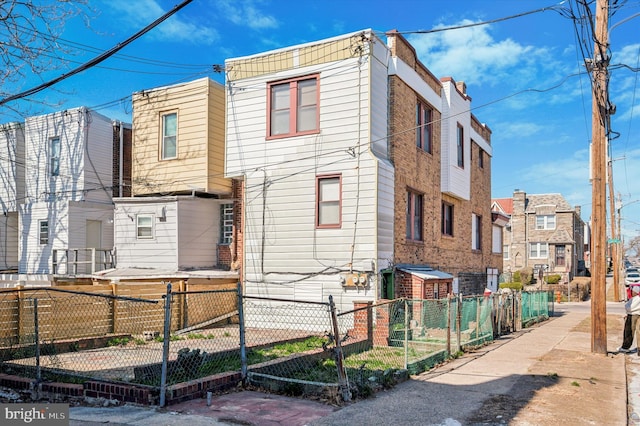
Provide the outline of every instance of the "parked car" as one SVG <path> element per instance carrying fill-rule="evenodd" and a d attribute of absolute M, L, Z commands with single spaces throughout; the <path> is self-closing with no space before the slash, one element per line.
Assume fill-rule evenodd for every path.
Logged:
<path fill-rule="evenodd" d="M 637 272 L 628 272 L 625 277 L 625 284 L 628 285 L 635 283 L 640 283 L 640 273 L 636 271 Z"/>

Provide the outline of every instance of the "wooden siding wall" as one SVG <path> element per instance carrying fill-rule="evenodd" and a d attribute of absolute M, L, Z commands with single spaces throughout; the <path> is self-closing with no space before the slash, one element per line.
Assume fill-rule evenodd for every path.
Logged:
<path fill-rule="evenodd" d="M 23 343 L 31 343 L 34 332 L 34 299 L 38 298 L 38 318 L 40 339 L 45 342 L 88 337 L 96 337 L 114 334 L 130 334 L 136 337 L 142 337 L 145 331 L 164 333 L 164 296 L 166 292 L 166 283 L 137 284 L 73 285 L 61 287 L 65 290 L 88 293 L 84 294 L 50 291 L 44 289 L 0 291 L 0 322 L 3 326 L 0 330 L 0 348 Z M 171 331 L 183 329 L 234 313 L 237 309 L 236 281 L 231 280 L 222 280 L 207 284 L 189 284 L 182 281 L 175 282 L 171 290 L 175 292 L 195 292 L 229 290 L 228 292 L 205 293 L 177 295 L 173 305 Z M 157 301 L 150 303 L 101 297 L 97 295 L 118 296 Z"/>
<path fill-rule="evenodd" d="M 137 93 L 133 97 L 134 110 L 133 123 L 133 195 L 154 194 L 164 192 L 190 192 L 194 190 L 212 193 L 229 195 L 231 191 L 231 183 L 222 176 L 224 156 L 224 87 L 206 78 L 183 84 Z M 162 160 L 160 149 L 162 113 L 177 112 L 177 158 Z"/>
<path fill-rule="evenodd" d="M 208 114 L 208 121 L 207 125 L 208 153 L 207 152 L 208 163 L 207 178 L 208 176 L 207 188 L 208 192 L 218 193 L 230 195 L 232 191 L 232 182 L 224 177 L 224 160 L 225 156 L 224 152 L 225 134 L 225 91 L 224 87 L 209 79 Z"/>

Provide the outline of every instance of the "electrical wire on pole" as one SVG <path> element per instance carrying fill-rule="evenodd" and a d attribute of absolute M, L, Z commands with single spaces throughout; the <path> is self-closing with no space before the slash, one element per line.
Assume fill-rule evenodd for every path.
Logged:
<path fill-rule="evenodd" d="M 592 75 L 592 136 L 591 157 L 592 179 L 592 213 L 591 217 L 592 227 L 591 272 L 591 349 L 593 353 L 607 354 L 606 314 L 606 271 L 607 267 L 606 238 L 606 168 L 607 156 L 606 143 L 607 127 L 609 123 L 608 72 L 609 59 L 608 22 L 609 7 L 608 0 L 597 0 L 594 37 L 594 48 L 593 57 L 590 64 Z"/>

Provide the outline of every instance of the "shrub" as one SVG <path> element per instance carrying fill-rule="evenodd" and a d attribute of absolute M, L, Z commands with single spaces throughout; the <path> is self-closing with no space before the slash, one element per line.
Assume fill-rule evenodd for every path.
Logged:
<path fill-rule="evenodd" d="M 530 267 L 526 267 L 517 272 L 521 273 L 520 274 L 520 282 L 525 286 L 533 283 L 533 269 Z"/>
<path fill-rule="evenodd" d="M 561 279 L 561 275 L 557 274 L 554 274 L 547 276 L 546 279 L 547 284 L 558 284 Z"/>
<path fill-rule="evenodd" d="M 521 276 L 520 271 L 515 271 L 513 274 L 513 282 L 521 282 Z"/>
<path fill-rule="evenodd" d="M 499 286 L 500 289 L 506 288 L 511 289 L 515 291 L 521 291 L 523 288 L 523 284 L 520 282 L 508 282 L 506 283 L 500 283 Z"/>

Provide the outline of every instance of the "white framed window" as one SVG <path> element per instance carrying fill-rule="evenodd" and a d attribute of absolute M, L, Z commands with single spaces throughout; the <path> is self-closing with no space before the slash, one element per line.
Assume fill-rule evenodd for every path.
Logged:
<path fill-rule="evenodd" d="M 472 214 L 472 250 L 481 250 L 482 246 L 482 216 L 474 214 Z"/>
<path fill-rule="evenodd" d="M 60 153 L 61 149 L 60 144 L 60 137 L 54 137 L 50 139 L 50 176 L 59 176 L 60 172 Z"/>
<path fill-rule="evenodd" d="M 503 245 L 503 249 L 502 247 L 503 253 L 503 259 L 506 260 L 510 259 L 509 246 L 507 245 Z"/>
<path fill-rule="evenodd" d="M 173 159 L 177 158 L 177 112 L 172 112 L 170 113 L 166 113 L 161 116 L 161 123 L 162 127 L 161 136 L 161 159 Z"/>
<path fill-rule="evenodd" d="M 556 227 L 556 219 L 555 215 L 536 215 L 536 230 L 554 230 Z"/>
<path fill-rule="evenodd" d="M 433 286 L 433 295 L 434 299 L 439 299 L 439 283 L 434 283 Z"/>
<path fill-rule="evenodd" d="M 341 227 L 341 175 L 328 175 L 326 176 L 318 176 L 316 179 L 316 227 L 321 228 L 337 228 Z"/>
<path fill-rule="evenodd" d="M 221 207 L 221 237 L 220 244 L 231 244 L 233 236 L 233 204 L 223 204 Z"/>
<path fill-rule="evenodd" d="M 136 233 L 137 239 L 154 239 L 154 216 L 150 214 L 140 214 L 136 216 Z"/>
<path fill-rule="evenodd" d="M 492 225 L 492 242 L 491 240 L 492 248 L 492 252 L 497 254 L 503 252 L 503 234 L 502 236 L 503 231 L 502 227 L 496 225 Z"/>
<path fill-rule="evenodd" d="M 48 220 L 40 220 L 39 223 L 39 244 L 44 245 L 48 244 L 49 240 L 49 231 Z"/>
<path fill-rule="evenodd" d="M 530 258 L 542 258 L 546 259 L 548 256 L 548 243 L 536 242 L 538 243 L 530 243 Z"/>

